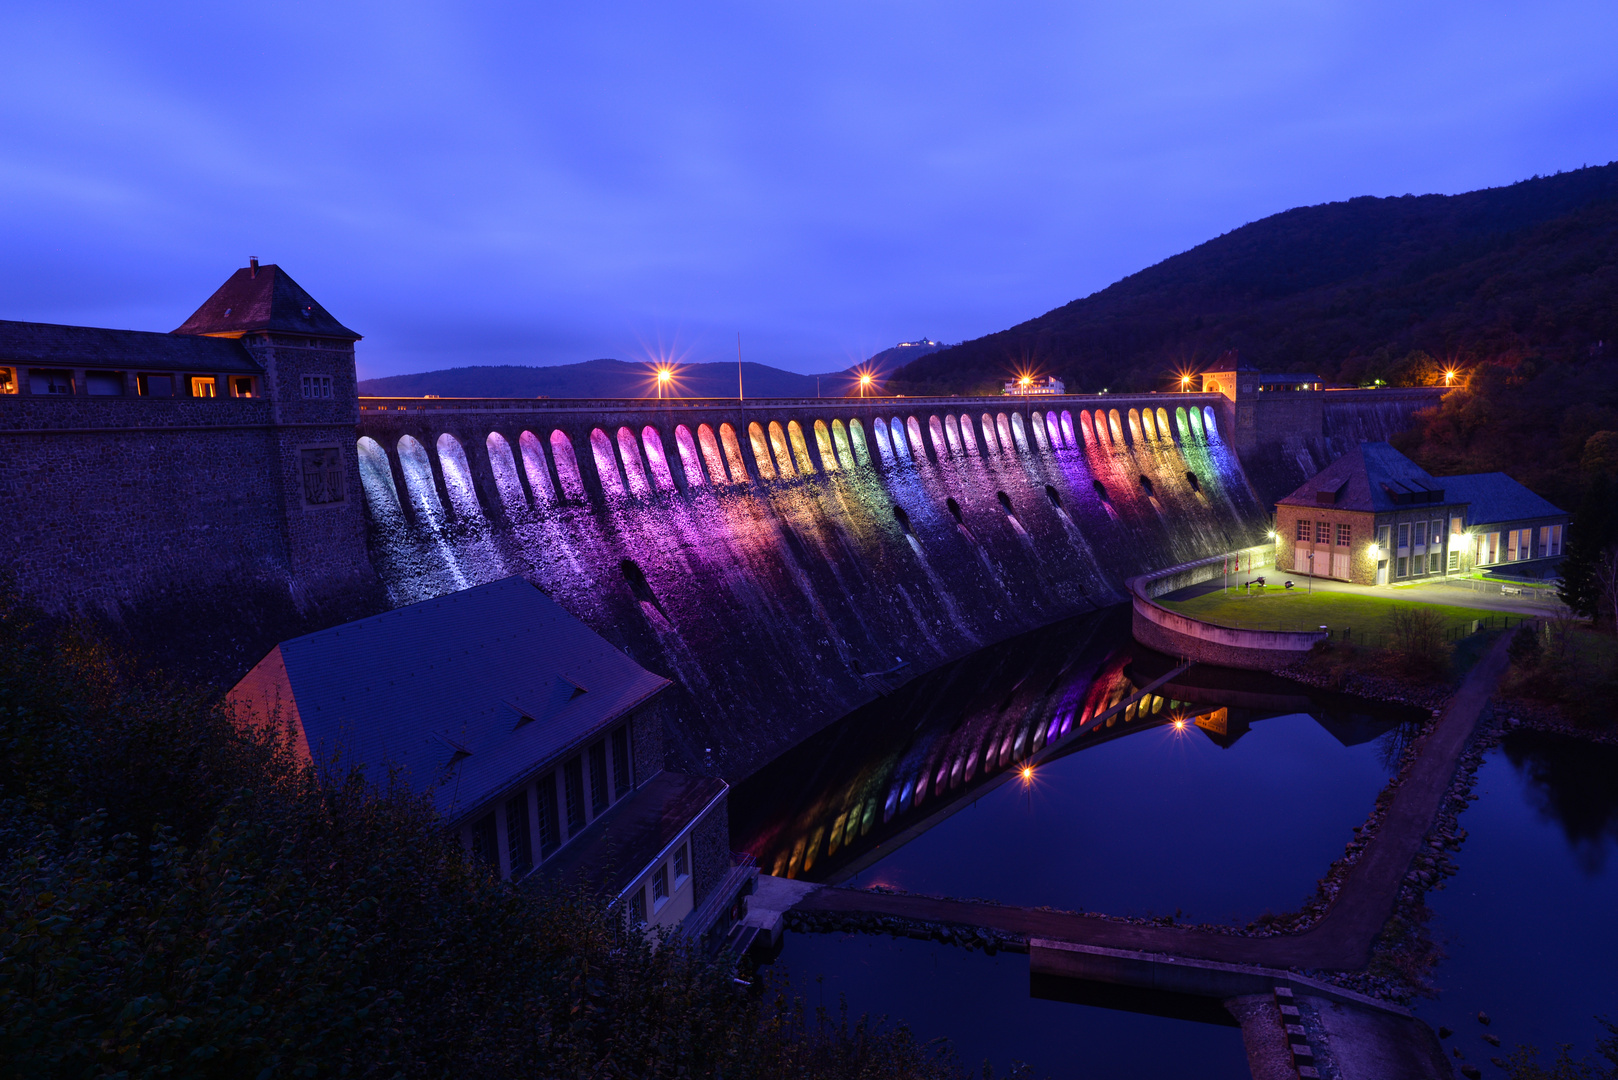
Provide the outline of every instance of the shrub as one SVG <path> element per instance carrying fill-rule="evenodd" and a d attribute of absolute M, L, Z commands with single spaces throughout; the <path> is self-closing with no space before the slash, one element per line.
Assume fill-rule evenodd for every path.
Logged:
<path fill-rule="evenodd" d="M 1441 616 L 1430 608 L 1410 606 L 1397 608 L 1392 612 L 1389 622 L 1393 643 L 1391 650 L 1403 668 L 1411 675 L 1431 676 L 1439 673 L 1447 661 L 1450 650 L 1445 640 L 1444 622 Z"/>

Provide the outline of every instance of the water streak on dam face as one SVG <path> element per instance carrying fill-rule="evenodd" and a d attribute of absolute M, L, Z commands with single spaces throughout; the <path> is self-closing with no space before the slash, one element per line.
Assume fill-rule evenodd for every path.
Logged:
<path fill-rule="evenodd" d="M 895 683 L 1003 638 L 1121 600 L 1126 576 L 1252 544 L 1268 526 L 1210 407 L 1199 401 L 1170 410 L 1161 398 L 1096 408 L 1040 407 L 992 399 L 875 407 L 836 402 L 646 411 L 630 423 L 623 402 L 616 417 L 454 414 L 366 425 L 358 446 L 373 562 L 396 605 L 513 574 L 521 574 L 647 667 L 677 681 L 684 763 L 738 778 Z"/>

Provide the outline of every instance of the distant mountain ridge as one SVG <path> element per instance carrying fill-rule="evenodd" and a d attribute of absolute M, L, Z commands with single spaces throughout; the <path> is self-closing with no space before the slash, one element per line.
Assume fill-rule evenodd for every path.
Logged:
<path fill-rule="evenodd" d="M 592 398 L 640 398 L 657 396 L 650 365 L 610 359 L 598 359 L 575 364 L 540 367 L 518 366 L 473 366 L 362 380 L 357 386 L 362 396 L 525 397 Z M 844 371 L 806 376 L 756 363 L 742 363 L 742 389 L 747 397 L 797 397 L 844 396 L 853 385 L 853 377 Z M 718 362 L 677 365 L 676 381 L 668 392 L 679 397 L 736 397 L 738 393 L 737 364 Z"/>
<path fill-rule="evenodd" d="M 1330 380 L 1358 382 L 1384 376 L 1418 349 L 1446 361 L 1533 357 L 1567 361 L 1610 353 L 1618 336 L 1618 164 L 1608 164 L 1453 196 L 1366 198 L 1289 210 L 1243 226 L 1025 323 L 919 357 L 893 373 L 887 388 L 898 393 L 991 391 L 1007 373 L 1025 369 L 1061 377 L 1072 391 L 1164 389 L 1170 371 L 1204 365 L 1229 350 L 1266 370 L 1315 372 Z"/>

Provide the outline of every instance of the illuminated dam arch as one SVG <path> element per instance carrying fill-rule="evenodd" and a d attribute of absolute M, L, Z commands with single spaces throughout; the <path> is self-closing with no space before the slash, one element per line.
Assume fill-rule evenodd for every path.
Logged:
<path fill-rule="evenodd" d="M 689 484 L 700 487 L 708 482 L 703 470 L 702 455 L 688 426 L 681 424 L 675 427 L 675 442 L 683 470 Z"/>
<path fill-rule="evenodd" d="M 946 414 L 943 418 L 943 424 L 946 440 L 952 454 L 961 455 L 966 452 L 962 444 L 959 420 L 954 414 Z"/>
<path fill-rule="evenodd" d="M 986 454 L 997 453 L 1002 449 L 996 435 L 996 425 L 994 417 L 987 412 L 981 415 L 981 430 L 984 440 Z"/>
<path fill-rule="evenodd" d="M 1136 408 L 1130 408 L 1127 415 L 1128 425 L 1132 445 L 1138 445 L 1144 441 L 1144 435 L 1142 429 L 1140 414 Z"/>
<path fill-rule="evenodd" d="M 959 435 L 963 452 L 968 455 L 977 456 L 980 452 L 973 429 L 971 415 L 963 413 L 956 420 L 956 429 Z"/>
<path fill-rule="evenodd" d="M 1140 415 L 1141 426 L 1147 440 L 1151 442 L 1162 442 L 1156 427 L 1153 411 L 1149 406 L 1141 410 Z"/>
<path fill-rule="evenodd" d="M 1169 419 L 1168 413 L 1164 407 L 1158 407 L 1155 411 L 1157 419 L 1157 429 L 1161 440 L 1165 442 L 1172 442 L 1174 438 Z"/>
<path fill-rule="evenodd" d="M 698 443 L 711 480 L 715 485 L 728 483 L 729 479 L 727 473 L 725 460 L 712 427 L 705 423 L 698 426 Z"/>
<path fill-rule="evenodd" d="M 870 455 L 861 421 L 857 418 L 852 418 L 849 423 L 849 438 L 859 464 L 869 466 L 871 462 Z"/>
<path fill-rule="evenodd" d="M 508 512 L 518 512 L 528 509 L 528 502 L 518 473 L 516 461 L 508 442 L 500 432 L 490 432 L 485 438 L 485 446 L 496 488 L 501 501 Z"/>
<path fill-rule="evenodd" d="M 1217 419 L 1216 414 L 1212 406 L 1204 406 L 1202 410 L 1205 424 L 1205 431 L 1208 441 L 1213 442 L 1219 441 Z"/>
<path fill-rule="evenodd" d="M 1189 423 L 1184 406 L 1176 406 L 1174 413 L 1175 426 L 1178 433 L 1180 443 L 1189 445 L 1191 441 Z"/>
<path fill-rule="evenodd" d="M 846 470 L 853 470 L 855 465 L 847 427 L 841 419 L 833 419 L 831 426 L 831 434 L 836 456 Z"/>
<path fill-rule="evenodd" d="M 1194 433 L 1198 442 L 1206 442 L 1206 437 L 1202 428 L 1202 418 L 1200 410 L 1194 405 L 1188 411 L 1191 429 Z"/>
<path fill-rule="evenodd" d="M 939 460 L 947 459 L 950 455 L 951 448 L 945 437 L 942 420 L 935 414 L 928 417 L 928 433 L 933 449 L 934 456 Z"/>
<path fill-rule="evenodd" d="M 802 426 L 795 418 L 787 423 L 787 437 L 799 474 L 806 476 L 813 476 L 817 471 L 810 453 Z"/>
<path fill-rule="evenodd" d="M 768 479 L 775 479 L 776 475 L 766 436 L 760 424 L 756 421 L 749 424 L 748 433 L 756 467 L 761 478 Z"/>
<path fill-rule="evenodd" d="M 442 521 L 445 511 L 436 488 L 431 461 L 426 450 L 419 441 L 407 433 L 399 439 L 396 449 L 399 458 L 405 485 L 405 493 L 412 507 L 427 517 L 430 522 L 437 524 Z"/>
<path fill-rule="evenodd" d="M 892 417 L 889 421 L 889 432 L 892 440 L 895 459 L 908 461 L 913 458 L 907 443 L 907 436 L 903 419 L 899 417 Z"/>
<path fill-rule="evenodd" d="M 1000 412 L 994 417 L 994 424 L 998 439 L 1001 452 L 1005 454 L 1012 454 L 1014 446 L 1011 425 L 1006 413 Z"/>
<path fill-rule="evenodd" d="M 1109 410 L 1107 414 L 1108 426 L 1112 442 L 1115 447 L 1123 447 L 1127 445 L 1126 439 L 1119 410 L 1114 408 Z"/>
<path fill-rule="evenodd" d="M 437 437 L 436 446 L 446 491 L 457 516 L 474 519 L 482 512 L 472 480 L 470 463 L 460 442 L 454 435 L 446 432 Z"/>
<path fill-rule="evenodd" d="M 780 478 L 784 480 L 794 478 L 796 472 L 787 438 L 781 424 L 776 421 L 770 421 L 768 429 L 768 440 L 774 456 Z"/>
<path fill-rule="evenodd" d="M 886 422 L 882 417 L 878 416 L 872 420 L 873 434 L 882 460 L 885 464 L 892 463 L 895 459 L 890 440 L 889 429 Z"/>
<path fill-rule="evenodd" d="M 1045 418 L 1051 446 L 1053 450 L 1064 447 L 1064 433 L 1057 413 L 1053 411 L 1047 411 Z"/>
<path fill-rule="evenodd" d="M 913 458 L 918 461 L 927 461 L 927 455 L 920 424 L 914 416 L 908 416 L 905 421 L 905 429 L 908 435 Z"/>
<path fill-rule="evenodd" d="M 593 460 L 604 494 L 610 497 L 624 497 L 627 493 L 627 488 L 618 468 L 617 458 L 610 438 L 598 427 L 591 430 L 589 439 Z"/>
<path fill-rule="evenodd" d="M 558 429 L 552 432 L 550 438 L 552 457 L 555 465 L 562 498 L 571 502 L 582 502 L 586 498 L 584 485 L 571 439 L 565 432 Z"/>
<path fill-rule="evenodd" d="M 732 483 L 743 484 L 749 482 L 750 476 L 747 470 L 738 438 L 735 429 L 729 422 L 720 424 L 719 437 L 730 471 Z"/>
<path fill-rule="evenodd" d="M 837 455 L 834 451 L 830 431 L 824 420 L 816 419 L 813 425 L 813 432 L 815 437 L 817 450 L 824 468 L 828 472 L 837 470 L 839 466 Z"/>
<path fill-rule="evenodd" d="M 1048 437 L 1046 433 L 1042 414 L 1038 411 L 1031 411 L 1029 419 L 1029 425 L 1031 432 L 1033 444 L 1040 450 L 1049 452 Z"/>
<path fill-rule="evenodd" d="M 1079 440 L 1076 436 L 1073 417 L 1069 410 L 1062 410 L 1060 417 L 1060 422 L 1066 445 L 1071 448 L 1079 448 Z"/>
<path fill-rule="evenodd" d="M 633 430 L 626 426 L 620 426 L 617 432 L 617 443 L 623 466 L 629 492 L 638 497 L 647 497 L 650 493 L 650 487 L 640 454 L 638 441 Z"/>
<path fill-rule="evenodd" d="M 655 426 L 647 425 L 642 429 L 642 443 L 656 489 L 663 492 L 673 492 L 676 487 L 669 465 L 661 434 Z M 699 473 L 697 483 L 701 482 Z"/>
<path fill-rule="evenodd" d="M 542 443 L 532 431 L 524 429 L 518 438 L 518 447 L 524 471 L 528 478 L 530 489 L 533 493 L 536 506 L 554 504 L 556 497 Z"/>
<path fill-rule="evenodd" d="M 1010 426 L 1018 451 L 1026 455 L 1030 452 L 1029 442 L 1022 415 L 1018 413 L 1012 413 L 1010 417 Z"/>
<path fill-rule="evenodd" d="M 401 514 L 402 504 L 395 486 L 390 463 L 385 449 L 373 439 L 363 435 L 357 441 L 357 456 L 359 464 L 361 483 L 369 505 L 377 515 L 390 518 Z"/>

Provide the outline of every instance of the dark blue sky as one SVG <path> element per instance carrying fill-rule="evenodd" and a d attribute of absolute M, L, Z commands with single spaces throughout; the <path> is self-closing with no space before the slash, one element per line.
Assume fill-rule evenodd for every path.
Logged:
<path fill-rule="evenodd" d="M 1618 157 L 1618 8 L 1610 3 L 907 3 L 789 4 L 774 0 L 593 4 L 83 4 L 11 0 L 0 9 L 0 317 L 171 330 L 250 254 L 280 265 L 360 333 L 364 376 L 477 363 L 552 363 L 669 353 L 693 360 L 730 358 L 739 329 L 748 359 L 808 372 L 837 369 L 904 338 L 969 339 L 1031 317 L 1234 227 L 1289 207 L 1362 195 L 1465 191 Z"/>

